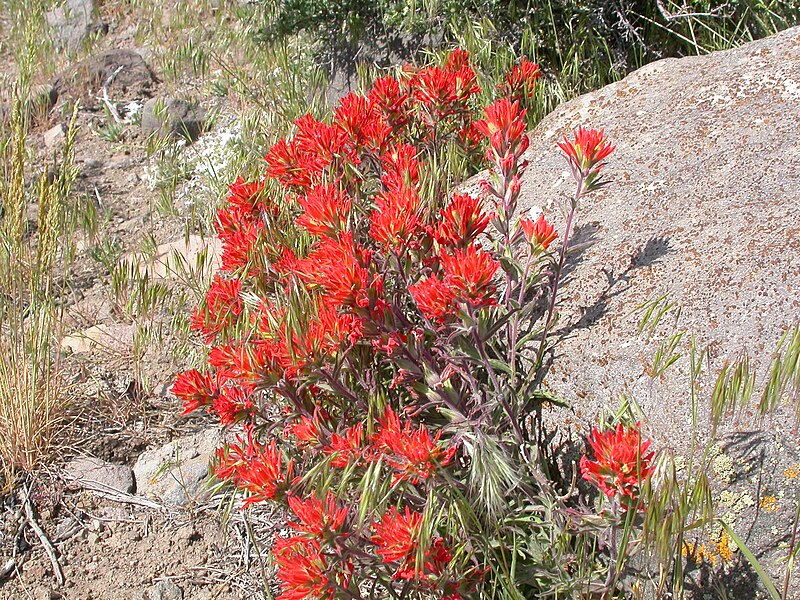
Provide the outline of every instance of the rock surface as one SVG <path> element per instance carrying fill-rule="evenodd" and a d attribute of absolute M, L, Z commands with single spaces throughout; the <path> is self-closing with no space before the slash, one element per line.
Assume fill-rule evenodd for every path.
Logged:
<path fill-rule="evenodd" d="M 172 506 L 182 506 L 192 501 L 200 500 L 205 494 L 204 486 L 209 475 L 209 465 L 212 455 L 221 442 L 219 433 L 215 430 L 205 430 L 192 435 L 174 440 L 159 448 L 147 451 L 140 455 L 134 467 L 137 493 L 150 497 Z"/>
<path fill-rule="evenodd" d="M 141 124 L 143 132 L 147 135 L 156 133 L 176 139 L 187 139 L 192 142 L 199 137 L 205 122 L 205 110 L 181 99 L 171 98 L 155 98 L 148 101 L 143 107 Z"/>
<path fill-rule="evenodd" d="M 43 135 L 43 140 L 46 148 L 53 149 L 60 147 L 64 142 L 66 138 L 66 128 L 63 124 L 59 124 L 46 131 Z"/>
<path fill-rule="evenodd" d="M 132 469 L 124 465 L 117 465 L 92 457 L 78 457 L 69 462 L 65 467 L 65 477 L 70 483 L 71 487 L 78 489 L 95 484 L 127 493 L 133 492 L 135 487 Z"/>
<path fill-rule="evenodd" d="M 68 0 L 64 5 L 56 7 L 46 13 L 46 20 L 51 29 L 53 40 L 57 49 L 65 49 L 70 52 L 75 52 L 79 50 L 85 38 L 93 31 L 93 20 L 94 4 L 92 0 Z"/>
<path fill-rule="evenodd" d="M 98 54 L 79 62 L 55 77 L 52 84 L 58 94 L 94 100 L 94 95 L 105 86 L 110 98 L 115 101 L 147 98 L 151 96 L 156 80 L 149 67 L 141 55 L 134 51 L 125 49 L 113 49 Z"/>
<path fill-rule="evenodd" d="M 561 291 L 560 343 L 546 384 L 574 405 L 583 424 L 593 423 L 602 406 L 617 407 L 620 394 L 630 394 L 640 405 L 662 443 L 685 449 L 692 426 L 686 360 L 677 362 L 662 381 L 653 381 L 646 371 L 660 342 L 671 332 L 666 317 L 651 342 L 637 337 L 638 306 L 664 293 L 682 309 L 678 324 L 711 348 L 710 374 L 713 378 L 724 363 L 746 350 L 763 371 L 783 332 L 800 318 L 800 207 L 795 194 L 800 185 L 800 27 L 734 50 L 698 57 L 662 60 L 644 67 L 619 82 L 560 106 L 532 132 L 520 211 L 541 209 L 558 221 L 562 199 L 572 193 L 574 185 L 555 143 L 579 124 L 604 129 L 617 148 L 606 166 L 607 188 L 586 198 L 579 209 L 576 241 L 595 243 L 567 261 L 571 273 Z M 700 397 L 709 398 L 711 389 L 704 387 Z"/>

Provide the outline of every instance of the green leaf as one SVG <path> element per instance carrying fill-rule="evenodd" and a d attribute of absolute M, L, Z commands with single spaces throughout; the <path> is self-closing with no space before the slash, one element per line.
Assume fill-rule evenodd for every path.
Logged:
<path fill-rule="evenodd" d="M 770 596 L 774 600 L 782 600 L 780 595 L 775 586 L 762 566 L 743 541 L 731 528 L 729 525 L 720 519 L 718 521 L 732 540 L 734 541 L 742 553 L 756 572 L 759 578 L 766 588 Z"/>

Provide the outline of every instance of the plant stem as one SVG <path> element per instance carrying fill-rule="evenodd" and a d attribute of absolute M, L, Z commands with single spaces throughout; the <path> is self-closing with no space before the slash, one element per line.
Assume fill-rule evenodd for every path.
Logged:
<path fill-rule="evenodd" d="M 541 367 L 546 344 L 547 336 L 552 322 L 559 285 L 567 252 L 568 244 L 576 209 L 579 201 L 584 192 L 585 173 L 581 173 L 577 175 L 577 188 L 573 199 L 571 200 L 570 209 L 567 219 L 557 267 L 554 276 L 553 288 L 551 297 L 534 368 L 537 372 Z"/>

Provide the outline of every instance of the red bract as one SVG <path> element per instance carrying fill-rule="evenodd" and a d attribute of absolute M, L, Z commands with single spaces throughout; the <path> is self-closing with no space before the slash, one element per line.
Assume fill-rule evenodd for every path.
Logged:
<path fill-rule="evenodd" d="M 441 219 L 434 233 L 435 238 L 439 244 L 446 246 L 464 248 L 470 245 L 478 235 L 484 232 L 489 222 L 489 217 L 484 214 L 480 200 L 465 194 L 454 194 L 452 200 L 448 206 L 441 210 Z"/>
<path fill-rule="evenodd" d="M 230 195 L 227 200 L 230 205 L 241 209 L 249 213 L 255 217 L 259 216 L 260 210 L 270 211 L 275 209 L 270 202 L 266 200 L 264 193 L 266 185 L 266 181 L 246 182 L 242 177 L 238 177 L 236 181 L 229 186 Z"/>
<path fill-rule="evenodd" d="M 493 278 L 500 265 L 489 253 L 479 249 L 474 245 L 465 249 L 454 249 L 452 253 L 444 252 L 440 257 L 443 270 L 445 274 L 444 282 L 455 294 L 457 299 L 476 307 L 496 305 L 496 286 L 493 282 Z"/>
<path fill-rule="evenodd" d="M 520 219 L 520 224 L 523 230 L 526 240 L 535 247 L 546 250 L 549 246 L 558 236 L 554 226 L 547 222 L 543 214 L 541 214 L 538 219 L 534 222 L 528 219 Z"/>
<path fill-rule="evenodd" d="M 330 165 L 336 158 L 343 157 L 346 153 L 346 148 L 349 138 L 347 132 L 337 125 L 330 125 L 316 120 L 308 114 L 295 121 L 298 132 L 293 140 L 297 145 L 299 150 L 308 157 L 314 157 L 312 163 L 315 169 L 321 169 Z M 312 160 L 306 157 L 306 161 Z"/>
<path fill-rule="evenodd" d="M 422 228 L 422 224 L 418 214 L 420 203 L 416 190 L 407 186 L 403 186 L 398 189 L 379 194 L 376 198 L 377 209 L 372 212 L 370 219 L 370 236 L 377 242 L 385 248 L 396 248 L 412 246 L 415 238 Z"/>
<path fill-rule="evenodd" d="M 233 272 L 247 267 L 249 275 L 257 275 L 259 271 L 252 261 L 255 256 L 256 250 L 251 255 L 251 250 L 256 246 L 260 235 L 265 229 L 265 225 L 262 221 L 250 222 L 241 222 L 240 228 L 231 235 L 223 238 L 221 264 L 222 269 L 229 272 Z"/>
<path fill-rule="evenodd" d="M 381 77 L 376 80 L 368 96 L 373 105 L 379 108 L 389 125 L 395 128 L 400 128 L 408 122 L 407 109 L 408 94 L 401 90 L 400 83 L 395 79 L 391 77 Z"/>
<path fill-rule="evenodd" d="M 594 460 L 589 460 L 585 454 L 580 461 L 581 472 L 584 479 L 592 483 L 609 498 L 620 495 L 635 501 L 638 496 L 639 485 L 652 473 L 651 461 L 653 457 L 653 452 L 648 452 L 650 441 L 642 441 L 638 425 L 633 428 L 626 428 L 620 423 L 615 430 L 601 431 L 594 427 L 591 435 L 587 440 L 594 452 Z"/>
<path fill-rule="evenodd" d="M 346 230 L 352 201 L 337 185 L 315 185 L 306 195 L 299 198 L 299 203 L 304 212 L 297 220 L 297 224 L 304 228 L 310 233 L 317 236 L 337 237 L 339 233 Z"/>
<path fill-rule="evenodd" d="M 250 392 L 244 388 L 225 386 L 214 401 L 212 407 L 213 412 L 217 415 L 222 426 L 228 426 L 252 414 L 254 406 L 253 400 Z"/>
<path fill-rule="evenodd" d="M 590 171 L 599 171 L 605 164 L 601 162 L 610 155 L 615 149 L 605 136 L 604 130 L 588 129 L 579 126 L 574 132 L 574 140 L 569 140 L 566 136 L 562 142 L 558 142 L 558 146 L 562 149 L 573 168 L 586 173 Z"/>
<path fill-rule="evenodd" d="M 296 421 L 286 426 L 285 434 L 292 435 L 296 438 L 296 447 L 303 449 L 317 447 L 320 443 L 321 435 L 320 428 L 317 416 L 317 410 L 312 418 L 306 416 L 302 416 Z"/>
<path fill-rule="evenodd" d="M 216 335 L 226 327 L 232 325 L 234 320 L 243 312 L 244 306 L 240 297 L 242 281 L 238 279 L 226 279 L 217 275 L 213 279 L 207 292 L 204 306 L 196 308 L 191 317 L 191 328 L 201 333 L 207 342 L 212 340 Z"/>
<path fill-rule="evenodd" d="M 320 600 L 333 598 L 334 590 L 329 584 L 327 574 L 328 566 L 318 541 L 297 536 L 284 539 L 276 535 L 273 553 L 277 566 L 277 576 L 281 583 L 282 594 L 276 600 Z"/>
<path fill-rule="evenodd" d="M 429 478 L 436 470 L 449 464 L 455 453 L 455 448 L 444 450 L 438 444 L 442 432 L 438 432 L 434 438 L 422 424 L 415 431 L 409 422 L 402 426 L 397 415 L 391 408 L 387 408 L 378 430 L 373 437 L 373 444 L 378 451 L 386 454 L 386 463 L 399 471 L 394 478 L 394 483 L 400 480 L 407 480 L 414 484 Z"/>
<path fill-rule="evenodd" d="M 268 166 L 267 175 L 278 180 L 281 184 L 287 187 L 309 188 L 314 182 L 319 181 L 321 172 L 327 164 L 326 159 L 314 154 L 302 151 L 295 140 L 289 141 L 281 139 L 269 150 L 265 158 Z"/>
<path fill-rule="evenodd" d="M 189 414 L 201 406 L 212 404 L 219 391 L 219 387 L 213 376 L 209 373 L 204 374 L 194 369 L 181 373 L 177 376 L 171 390 L 174 395 L 183 401 L 183 410 L 182 415 Z"/>
<path fill-rule="evenodd" d="M 390 128 L 383 118 L 379 110 L 370 101 L 367 97 L 351 93 L 341 99 L 339 105 L 334 111 L 334 122 L 342 128 L 349 136 L 350 143 L 357 149 L 367 148 L 380 150 L 384 147 Z"/>
<path fill-rule="evenodd" d="M 324 238 L 307 257 L 297 263 L 298 274 L 312 288 L 323 288 L 325 301 L 335 306 L 352 306 L 367 307 L 370 302 L 370 290 L 374 290 L 376 296 L 382 288 L 380 278 L 372 276 L 368 268 L 371 261 L 371 253 L 354 242 L 352 233 L 346 231 L 336 239 Z"/>
<path fill-rule="evenodd" d="M 394 191 L 407 187 L 415 186 L 419 179 L 419 170 L 418 151 L 415 147 L 408 144 L 399 144 L 394 146 L 381 157 L 381 164 L 384 170 L 382 181 L 387 190 Z"/>
<path fill-rule="evenodd" d="M 422 314 L 430 320 L 440 322 L 449 316 L 453 316 L 456 297 L 453 291 L 443 282 L 437 276 L 433 275 L 420 282 L 409 287 L 408 289 Z"/>
<path fill-rule="evenodd" d="M 501 98 L 485 109 L 487 119 L 475 121 L 475 127 L 488 138 L 491 146 L 497 157 L 504 157 L 512 149 L 517 155 L 527 148 L 528 140 L 525 135 L 526 127 L 525 117 L 526 111 L 520 107 L 519 102 Z"/>
<path fill-rule="evenodd" d="M 315 497 L 311 497 L 304 501 L 290 495 L 287 500 L 290 508 L 298 518 L 299 522 L 289 522 L 290 526 L 300 532 L 325 540 L 339 533 L 347 516 L 348 511 L 346 507 L 337 508 L 335 498 L 329 491 L 326 495 L 325 502 Z"/>
<path fill-rule="evenodd" d="M 440 575 L 452 557 L 441 538 L 434 539 L 424 554 L 422 565 L 418 560 L 418 553 L 423 517 L 422 513 L 412 512 L 407 506 L 404 512 L 400 512 L 393 506 L 374 527 L 373 543 L 377 545 L 377 552 L 385 563 L 399 563 L 392 578 L 397 579 L 427 579 L 432 576 Z"/>
<path fill-rule="evenodd" d="M 334 467 L 341 468 L 347 467 L 351 460 L 360 457 L 363 452 L 363 423 L 360 423 L 348 429 L 345 435 L 332 434 L 330 446 L 324 448 L 325 453 L 332 456 L 329 464 Z"/>
<path fill-rule="evenodd" d="M 217 451 L 218 464 L 215 470 L 215 475 L 222 480 L 228 479 L 251 495 L 245 501 L 244 506 L 275 498 L 277 494 L 284 490 L 292 478 L 294 461 L 290 459 L 284 471 L 282 454 L 278 448 L 274 439 L 266 446 L 255 441 L 252 428 L 247 428 L 247 437 L 246 444 L 237 436 L 237 442 Z"/>
<path fill-rule="evenodd" d="M 459 104 L 466 102 L 472 95 L 480 92 L 480 87 L 476 83 L 475 74 L 470 67 L 465 65 L 457 69 L 452 68 L 444 69 L 433 66 L 419 70 L 409 84 L 414 99 L 420 103 L 433 117 L 440 118 L 456 113 L 461 109 Z"/>
<path fill-rule="evenodd" d="M 522 59 L 519 64 L 514 66 L 508 74 L 505 79 L 504 85 L 498 86 L 508 98 L 518 100 L 524 97 L 533 97 L 535 90 L 535 81 L 540 78 L 542 74 L 537 64 L 526 59 Z"/>

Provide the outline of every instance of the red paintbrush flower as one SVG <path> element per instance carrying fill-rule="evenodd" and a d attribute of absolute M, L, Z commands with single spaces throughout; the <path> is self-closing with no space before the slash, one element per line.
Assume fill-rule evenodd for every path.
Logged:
<path fill-rule="evenodd" d="M 400 143 L 394 146 L 380 158 L 384 172 L 382 181 L 387 190 L 395 191 L 405 187 L 415 187 L 419 180 L 419 172 L 418 149 L 409 144 Z"/>
<path fill-rule="evenodd" d="M 419 429 L 413 430 L 409 421 L 402 427 L 398 416 L 391 408 L 387 408 L 379 427 L 372 440 L 373 444 L 377 450 L 385 455 L 387 463 L 398 471 L 394 478 L 395 483 L 400 480 L 407 480 L 416 485 L 420 479 L 428 479 L 437 469 L 450 463 L 455 453 L 455 448 L 444 450 L 438 444 L 441 432 L 432 437 L 426 428 L 420 424 Z"/>
<path fill-rule="evenodd" d="M 585 454 L 579 462 L 583 478 L 593 484 L 608 497 L 621 496 L 630 498 L 633 502 L 637 499 L 639 486 L 652 472 L 651 462 L 654 452 L 648 452 L 650 441 L 642 441 L 638 425 L 633 428 L 626 428 L 620 423 L 615 430 L 601 431 L 594 427 L 591 435 L 587 440 L 594 452 L 594 460 L 589 460 Z"/>
<path fill-rule="evenodd" d="M 492 149 L 494 149 L 498 159 L 504 157 L 509 151 L 513 151 L 518 157 L 528 146 L 528 138 L 524 135 L 526 130 L 525 109 L 520 108 L 519 102 L 513 102 L 505 98 L 501 98 L 485 109 L 487 119 L 475 121 L 475 127 L 488 138 Z"/>
<path fill-rule="evenodd" d="M 409 287 L 409 291 L 414 299 L 419 309 L 425 317 L 432 321 L 442 322 L 446 317 L 454 315 L 454 306 L 456 297 L 453 291 L 435 275 L 431 275 L 427 279 Z"/>
<path fill-rule="evenodd" d="M 605 137 L 604 130 L 588 129 L 579 126 L 574 132 L 574 139 L 570 140 L 566 137 L 558 145 L 565 154 L 572 167 L 581 172 L 588 173 L 592 171 L 596 173 L 604 166 L 603 160 L 609 156 L 615 149 Z"/>
<path fill-rule="evenodd" d="M 240 228 L 232 234 L 222 239 L 222 249 L 221 266 L 224 271 L 233 272 L 247 267 L 249 275 L 255 275 L 259 272 L 257 266 L 258 250 L 251 252 L 256 247 L 260 236 L 265 230 L 265 224 L 261 221 L 245 221 L 240 223 Z"/>
<path fill-rule="evenodd" d="M 389 125 L 397 129 L 408 123 L 407 108 L 408 94 L 401 89 L 400 84 L 397 80 L 391 77 L 381 77 L 375 81 L 368 95 L 370 102 L 380 110 Z"/>
<path fill-rule="evenodd" d="M 372 276 L 369 269 L 372 258 L 371 252 L 354 243 L 352 232 L 344 232 L 337 239 L 323 238 L 306 258 L 298 261 L 296 265 L 297 273 L 304 282 L 312 288 L 321 288 L 324 293 L 323 299 L 334 306 L 354 306 L 365 307 L 370 304 L 370 295 L 373 290 L 378 296 L 382 288 L 382 282 L 378 276 Z"/>
<path fill-rule="evenodd" d="M 334 123 L 343 129 L 348 135 L 352 144 L 356 150 L 367 148 L 372 149 L 384 149 L 387 137 L 391 130 L 378 109 L 367 97 L 359 94 L 351 93 L 341 99 L 338 106 L 334 111 Z"/>
<path fill-rule="evenodd" d="M 379 522 L 374 524 L 374 533 L 372 540 L 384 563 L 399 563 L 392 579 L 427 579 L 431 576 L 440 575 L 452 557 L 441 538 L 434 539 L 425 553 L 421 565 L 417 557 L 420 540 L 423 517 L 423 513 L 411 512 L 407 506 L 402 514 L 395 506 L 383 515 Z"/>
<path fill-rule="evenodd" d="M 317 405 L 311 418 L 304 415 L 297 420 L 287 425 L 284 431 L 284 435 L 293 435 L 296 439 L 296 446 L 301 449 L 313 448 L 320 445 L 322 436 L 320 420 L 320 407 Z"/>
<path fill-rule="evenodd" d="M 204 305 L 195 309 L 191 317 L 190 328 L 201 333 L 208 343 L 219 333 L 225 328 L 231 326 L 236 318 L 244 311 L 244 305 L 240 297 L 242 283 L 238 278 L 226 279 L 216 274 L 207 292 Z"/>
<path fill-rule="evenodd" d="M 347 144 L 349 140 L 348 133 L 338 125 L 331 125 L 318 121 L 308 114 L 294 121 L 298 131 L 293 140 L 305 157 L 306 162 L 311 161 L 315 169 L 320 170 L 330 165 L 335 159 L 347 156 Z"/>
<path fill-rule="evenodd" d="M 336 237 L 346 229 L 352 201 L 345 192 L 334 185 L 325 184 L 312 187 L 305 196 L 299 197 L 299 203 L 304 212 L 296 221 L 298 225 L 304 228 L 313 235 L 319 236 Z"/>
<path fill-rule="evenodd" d="M 471 244 L 477 236 L 484 232 L 488 225 L 489 217 L 483 213 L 482 204 L 480 200 L 465 194 L 454 194 L 451 203 L 440 212 L 441 220 L 434 234 L 436 241 L 443 246 L 465 248 Z"/>
<path fill-rule="evenodd" d="M 176 378 L 171 390 L 175 396 L 183 401 L 183 408 L 182 415 L 186 415 L 196 410 L 201 406 L 211 405 L 216 397 L 219 393 L 219 385 L 213 376 L 209 373 L 204 374 L 194 369 L 179 374 Z"/>
<path fill-rule="evenodd" d="M 284 187 L 294 187 L 306 189 L 319 180 L 322 171 L 328 164 L 326 160 L 315 154 L 302 151 L 298 142 L 294 140 L 290 141 L 281 138 L 276 144 L 272 146 L 265 157 L 267 164 L 267 175 L 278 180 Z"/>
<path fill-rule="evenodd" d="M 473 306 L 491 306 L 496 304 L 496 286 L 493 282 L 493 277 L 500 265 L 489 253 L 479 249 L 474 245 L 464 249 L 454 249 L 452 253 L 444 252 L 440 257 L 442 267 L 445 274 L 444 282 L 455 294 L 458 300 L 463 301 Z"/>
<path fill-rule="evenodd" d="M 369 235 L 385 248 L 393 248 L 413 246 L 415 238 L 422 228 L 422 224 L 418 214 L 420 204 L 420 200 L 415 189 L 407 186 L 402 186 L 398 189 L 388 191 L 377 195 L 375 200 L 377 207 L 371 214 Z"/>
<path fill-rule="evenodd" d="M 299 522 L 288 522 L 289 526 L 296 530 L 314 537 L 324 540 L 338 534 L 345 521 L 348 511 L 346 507 L 337 508 L 335 498 L 331 492 L 327 492 L 325 502 L 313 496 L 304 501 L 294 496 L 288 496 L 288 503 L 290 508 L 298 518 Z"/>
<path fill-rule="evenodd" d="M 327 574 L 328 564 L 318 541 L 296 536 L 285 538 L 276 535 L 273 550 L 273 554 L 277 567 L 277 577 L 281 582 L 282 594 L 275 600 L 331 600 L 334 595 L 334 588 L 330 585 Z"/>
<path fill-rule="evenodd" d="M 240 175 L 234 183 L 229 186 L 230 195 L 227 200 L 229 205 L 242 210 L 248 213 L 254 217 L 259 217 L 259 213 L 263 210 L 268 210 L 272 211 L 275 207 L 266 199 L 264 193 L 266 181 L 246 182 Z"/>
<path fill-rule="evenodd" d="M 284 471 L 283 466 L 284 458 L 274 439 L 267 445 L 261 445 L 255 440 L 252 427 L 248 427 L 246 443 L 237 436 L 237 442 L 217 451 L 218 464 L 214 471 L 217 478 L 231 480 L 236 486 L 250 493 L 244 503 L 244 507 L 256 503 L 275 498 L 278 494 L 284 491 L 292 479 L 294 462 L 290 459 Z"/>
<path fill-rule="evenodd" d="M 363 422 L 349 428 L 343 437 L 334 433 L 331 437 L 331 442 L 330 446 L 323 448 L 325 453 L 331 455 L 330 465 L 334 467 L 341 468 L 347 467 L 351 460 L 359 458 L 363 453 Z"/>
<path fill-rule="evenodd" d="M 535 81 L 540 78 L 542 74 L 537 64 L 533 62 L 523 58 L 519 64 L 515 65 L 506 76 L 504 83 L 498 87 L 507 98 L 514 100 L 518 100 L 524 97 L 533 97 L 535 90 Z"/>
<path fill-rule="evenodd" d="M 539 218 L 534 222 L 528 219 L 520 219 L 520 224 L 523 230 L 526 240 L 533 246 L 542 250 L 546 250 L 549 246 L 558 236 L 554 226 L 547 222 L 543 214 L 540 214 Z"/>
<path fill-rule="evenodd" d="M 247 389 L 243 387 L 238 387 L 224 386 L 214 401 L 211 409 L 218 417 L 221 425 L 225 427 L 243 419 L 252 414 L 254 408 L 254 404 L 252 398 L 252 393 Z"/>

